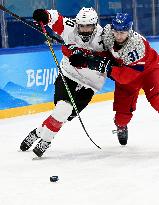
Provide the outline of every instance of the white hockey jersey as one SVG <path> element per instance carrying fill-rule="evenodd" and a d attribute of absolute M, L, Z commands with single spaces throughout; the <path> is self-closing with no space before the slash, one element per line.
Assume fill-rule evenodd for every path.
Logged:
<path fill-rule="evenodd" d="M 50 21 L 48 25 L 55 33 L 61 36 L 64 41 L 66 45 L 73 45 L 77 47 L 93 51 L 97 51 L 99 52 L 105 50 L 103 49 L 103 45 L 101 42 L 101 38 L 102 28 L 98 23 L 96 30 L 92 36 L 89 42 L 83 42 L 79 35 L 78 35 L 76 23 L 72 20 L 64 17 L 60 15 L 57 11 L 58 10 L 47 10 L 47 11 L 50 15 Z M 104 83 L 106 76 L 97 71 L 86 68 L 78 69 L 70 65 L 70 64 L 69 60 L 65 52 L 62 59 L 60 64 L 63 74 L 67 77 L 81 85 L 87 88 L 91 88 L 95 91 L 97 91 L 101 89 Z"/>

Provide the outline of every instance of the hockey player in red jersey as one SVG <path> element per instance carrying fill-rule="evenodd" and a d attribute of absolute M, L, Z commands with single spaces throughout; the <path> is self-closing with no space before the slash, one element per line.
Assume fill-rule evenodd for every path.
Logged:
<path fill-rule="evenodd" d="M 159 112 L 159 57 L 157 52 L 151 47 L 146 39 L 138 33 L 134 32 L 132 28 L 133 23 L 130 16 L 126 13 L 118 13 L 114 19 L 112 20 L 112 24 L 109 24 L 104 27 L 103 35 L 103 40 L 106 50 L 110 52 L 113 58 L 118 62 L 119 66 L 112 66 L 109 72 L 110 77 L 115 80 L 115 88 L 113 109 L 116 111 L 114 122 L 117 127 L 117 133 L 119 141 L 121 145 L 126 145 L 128 137 L 128 130 L 127 126 L 131 119 L 136 108 L 137 99 L 141 88 L 144 90 L 147 99 L 155 110 Z"/>
<path fill-rule="evenodd" d="M 113 131 L 117 133 L 118 139 L 121 145 L 126 145 L 128 138 L 128 128 L 127 126 L 131 119 L 136 108 L 137 99 L 139 94 L 140 89 L 143 89 L 145 93 L 147 99 L 155 110 L 159 112 L 159 57 L 157 52 L 151 47 L 146 39 L 138 33 L 132 30 L 133 21 L 130 16 L 126 13 L 118 13 L 114 19 L 113 19 L 111 24 L 107 24 L 104 28 L 102 35 L 102 39 L 104 47 L 106 52 L 106 56 L 109 56 L 110 61 L 106 58 L 102 60 L 110 63 L 105 70 L 107 72 L 107 76 L 115 80 L 115 87 L 113 109 L 116 112 L 114 120 L 117 130 Z M 92 60 L 92 56 L 88 55 L 86 64 L 87 63 Z M 98 67 L 96 63 L 96 68 Z"/>
<path fill-rule="evenodd" d="M 103 29 L 98 23 L 98 17 L 96 11 L 92 8 L 82 8 L 77 15 L 75 21 L 65 18 L 59 14 L 57 10 L 50 10 L 38 9 L 33 12 L 33 17 L 36 22 L 41 22 L 45 25 L 47 25 L 55 32 L 62 37 L 64 41 L 67 46 L 63 45 L 62 48 L 63 56 L 62 60 L 60 64 L 61 69 L 70 90 L 72 94 L 78 110 L 80 112 L 86 107 L 91 100 L 95 92 L 101 89 L 103 85 L 106 77 L 99 72 L 94 70 L 84 68 L 79 70 L 76 65 L 77 60 L 73 57 L 77 50 L 88 53 L 93 51 L 102 52 L 103 50 L 103 46 L 101 43 L 101 34 Z M 73 119 L 76 115 L 67 92 L 63 81 L 60 74 L 56 79 L 55 86 L 54 103 L 56 105 L 51 115 L 44 121 L 40 127 L 31 131 L 27 137 L 23 141 L 20 146 L 20 150 L 24 151 L 28 150 L 33 144 L 36 140 L 40 140 L 34 148 L 33 151 L 40 158 L 46 150 L 50 145 L 52 140 L 66 121 Z M 81 66 L 78 64 L 79 68 Z"/>

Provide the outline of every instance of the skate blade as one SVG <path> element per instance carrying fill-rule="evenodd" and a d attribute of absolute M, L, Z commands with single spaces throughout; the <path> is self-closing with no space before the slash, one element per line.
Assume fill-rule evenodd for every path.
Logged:
<path fill-rule="evenodd" d="M 32 157 L 32 161 L 37 161 L 42 160 L 40 157 Z"/>
<path fill-rule="evenodd" d="M 34 154 L 32 157 L 33 162 L 34 161 L 43 159 L 40 157 L 38 157 L 38 156 Z"/>
<path fill-rule="evenodd" d="M 33 152 L 32 156 L 32 160 L 42 160 L 44 158 L 40 157 L 39 157 Z"/>
<path fill-rule="evenodd" d="M 33 151 L 31 150 L 22 151 L 21 149 L 18 149 L 17 152 L 27 153 Z"/>
<path fill-rule="evenodd" d="M 53 159 L 50 157 L 43 156 L 39 157 L 36 155 L 35 154 L 32 158 L 33 161 L 36 161 L 50 159 L 50 158 Z"/>

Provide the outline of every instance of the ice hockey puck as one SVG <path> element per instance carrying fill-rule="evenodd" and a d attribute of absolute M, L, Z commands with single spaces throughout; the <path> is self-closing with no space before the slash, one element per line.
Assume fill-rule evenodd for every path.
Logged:
<path fill-rule="evenodd" d="M 51 176 L 50 178 L 50 182 L 57 182 L 59 180 L 58 176 Z"/>

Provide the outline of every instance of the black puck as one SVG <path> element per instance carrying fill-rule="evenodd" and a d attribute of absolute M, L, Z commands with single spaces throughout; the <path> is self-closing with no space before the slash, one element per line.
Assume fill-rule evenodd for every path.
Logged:
<path fill-rule="evenodd" d="M 51 176 L 50 178 L 50 182 L 57 182 L 59 180 L 58 176 Z"/>

